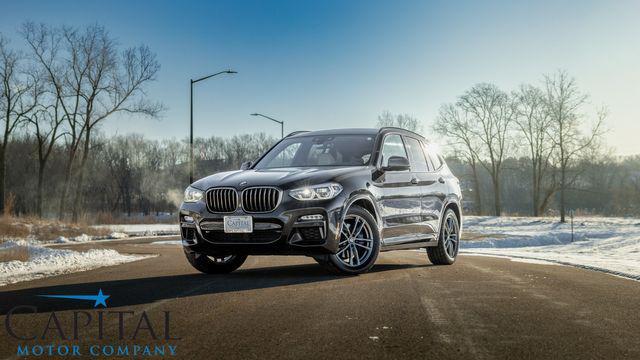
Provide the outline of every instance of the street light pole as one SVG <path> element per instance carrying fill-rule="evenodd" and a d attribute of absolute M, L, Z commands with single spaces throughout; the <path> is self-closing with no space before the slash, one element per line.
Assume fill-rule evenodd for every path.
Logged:
<path fill-rule="evenodd" d="M 193 184 L 194 162 L 193 139 L 193 86 L 194 82 L 193 79 L 190 79 L 190 150 L 189 173 L 189 184 Z"/>
<path fill-rule="evenodd" d="M 280 124 L 281 128 L 281 138 L 284 138 L 284 121 L 281 121 L 265 115 L 260 113 L 253 113 L 249 115 L 256 116 L 260 116 Z"/>
<path fill-rule="evenodd" d="M 189 184 L 193 183 L 194 169 L 194 160 L 193 137 L 193 85 L 196 83 L 210 78 L 222 74 L 235 74 L 238 72 L 231 70 L 223 71 L 194 80 L 195 79 L 190 79 L 190 150 L 189 173 Z"/>

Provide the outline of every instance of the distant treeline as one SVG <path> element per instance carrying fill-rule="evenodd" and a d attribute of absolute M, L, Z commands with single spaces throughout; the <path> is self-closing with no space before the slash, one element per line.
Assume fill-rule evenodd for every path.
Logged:
<path fill-rule="evenodd" d="M 626 216 L 640 216 L 640 155 L 626 157 L 604 156 L 579 162 L 569 169 L 575 176 L 573 183 L 566 191 L 565 199 L 568 210 L 572 210 L 579 215 Z M 501 175 L 502 210 L 505 215 L 533 216 L 531 165 L 530 159 L 526 157 L 516 158 L 508 157 L 505 161 Z M 473 170 L 463 158 L 448 156 L 447 162 L 452 171 L 460 178 L 464 196 L 464 205 L 468 214 L 493 214 L 493 190 L 490 173 L 483 168 L 478 169 L 479 189 L 482 209 L 478 207 L 476 201 Z M 542 216 L 559 216 L 559 192 L 554 192 L 537 215 Z"/>
<path fill-rule="evenodd" d="M 104 213 L 112 214 L 117 217 L 135 214 L 154 215 L 160 212 L 174 212 L 182 200 L 183 192 L 189 181 L 189 145 L 187 140 L 150 140 L 137 133 L 123 136 L 97 136 L 93 141 L 93 155 L 88 159 L 86 177 L 82 188 L 72 185 L 73 192 L 82 190 L 81 217 Z M 199 178 L 217 172 L 239 168 L 242 162 L 256 158 L 277 140 L 262 133 L 235 136 L 230 138 L 211 137 L 194 139 L 194 151 L 196 160 L 195 177 Z M 37 159 L 35 138 L 25 134 L 14 138 L 7 156 L 7 165 L 12 171 L 6 174 L 6 183 L 13 213 L 21 215 L 37 214 Z M 67 154 L 66 147 L 62 144 L 55 146 L 51 154 L 50 165 L 46 170 L 43 195 L 43 216 L 58 217 L 60 198 L 65 181 L 64 166 Z"/>
<path fill-rule="evenodd" d="M 188 182 L 188 169 L 189 149 L 187 140 L 150 140 L 137 133 L 124 136 L 96 137 L 93 154 L 88 164 L 87 178 L 82 189 L 84 201 L 81 205 L 84 217 L 102 213 L 109 213 L 117 217 L 138 214 L 154 215 L 160 212 L 175 212 L 182 198 L 182 193 Z M 576 178 L 571 187 L 567 189 L 566 200 L 569 208 L 584 214 L 627 216 L 640 216 L 640 156 L 623 157 L 601 156 L 596 158 L 584 158 L 567 170 Z M 195 138 L 196 178 L 222 171 L 238 169 L 242 162 L 255 159 L 278 139 L 261 133 L 226 137 Z M 15 139 L 8 154 L 8 164 L 12 171 L 7 174 L 7 187 L 14 198 L 13 211 L 18 214 L 36 214 L 37 158 L 33 136 L 24 135 Z M 532 215 L 531 184 L 531 160 L 525 156 L 505 158 L 501 175 L 502 209 L 507 214 Z M 489 172 L 481 168 L 477 170 L 482 208 L 477 208 L 473 170 L 463 157 L 448 156 L 447 161 L 452 170 L 461 180 L 467 213 L 493 213 L 493 189 Z M 64 168 L 66 149 L 61 144 L 53 150 L 44 185 L 43 214 L 50 217 L 57 216 L 60 190 L 64 185 Z M 557 192 L 547 203 L 541 215 L 556 215 L 558 211 Z"/>

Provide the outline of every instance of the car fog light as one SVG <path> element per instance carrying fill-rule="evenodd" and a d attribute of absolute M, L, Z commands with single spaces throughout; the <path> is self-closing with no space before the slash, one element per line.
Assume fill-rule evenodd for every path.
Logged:
<path fill-rule="evenodd" d="M 319 214 L 316 214 L 312 215 L 304 215 L 300 217 L 300 220 L 309 221 L 319 220 L 323 220 L 324 218 L 324 216 Z"/>

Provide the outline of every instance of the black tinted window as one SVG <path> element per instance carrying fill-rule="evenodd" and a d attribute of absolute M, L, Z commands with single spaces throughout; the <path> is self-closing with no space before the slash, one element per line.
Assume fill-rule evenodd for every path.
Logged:
<path fill-rule="evenodd" d="M 290 167 L 340 166 L 359 166 L 368 164 L 373 150 L 374 137 L 370 135 L 332 135 L 330 136 L 308 136 L 288 138 L 283 140 L 269 152 L 256 164 L 255 169 Z"/>
<path fill-rule="evenodd" d="M 419 141 L 413 138 L 405 137 L 406 148 L 409 154 L 410 158 L 411 170 L 417 172 L 424 172 L 428 171 L 428 169 L 426 161 L 422 147 Z"/>

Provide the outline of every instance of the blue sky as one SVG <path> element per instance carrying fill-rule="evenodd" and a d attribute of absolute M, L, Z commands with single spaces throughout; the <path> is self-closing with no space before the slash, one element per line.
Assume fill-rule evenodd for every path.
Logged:
<path fill-rule="evenodd" d="M 285 121 L 285 131 L 342 127 L 371 127 L 381 111 L 412 114 L 423 122 L 426 135 L 441 103 L 454 101 L 456 96 L 477 82 L 492 82 L 508 91 L 524 82 L 539 83 L 544 73 L 565 69 L 575 76 L 581 88 L 590 94 L 591 106 L 607 105 L 610 111 L 607 140 L 620 154 L 640 153 L 640 143 L 635 139 L 640 127 L 640 69 L 640 1 L 463 2 L 391 1 L 43 1 L 14 1 L 3 4 L 0 14 L 0 31 L 20 44 L 15 30 L 26 20 L 51 24 L 81 25 L 99 23 L 107 27 L 124 47 L 145 43 L 157 54 L 162 67 L 157 81 L 149 87 L 149 96 L 163 102 L 168 109 L 159 120 L 136 118 L 114 118 L 102 128 L 109 133 L 139 132 L 153 138 L 173 137 L 180 138 L 188 135 L 189 80 L 228 68 L 239 71 L 237 75 L 218 77 L 196 85 L 194 113 L 196 136 L 222 136 L 259 131 L 279 136 L 279 125 L 248 115 L 258 111 Z"/>

